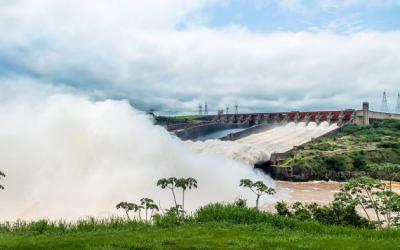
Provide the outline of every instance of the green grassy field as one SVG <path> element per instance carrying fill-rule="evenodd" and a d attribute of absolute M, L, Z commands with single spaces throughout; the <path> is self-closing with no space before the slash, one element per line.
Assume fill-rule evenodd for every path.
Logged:
<path fill-rule="evenodd" d="M 111 229 L 113 228 L 84 232 L 74 232 L 63 234 L 44 234 L 40 235 L 24 234 L 12 234 L 6 233 L 0 234 L 0 249 L 400 249 L 400 232 L 395 230 L 387 231 L 377 231 L 342 228 L 337 227 L 319 232 L 298 229 L 278 228 L 260 224 L 256 225 L 245 225 L 218 223 L 207 223 L 205 224 L 189 224 L 167 228 L 148 225 L 141 225 Z"/>
<path fill-rule="evenodd" d="M 194 215 L 179 220 L 177 216 L 166 215 L 162 216 L 150 223 L 128 221 L 118 218 L 103 220 L 88 219 L 73 223 L 40 221 L 28 223 L 8 224 L 0 226 L 0 249 L 398 249 L 400 245 L 400 229 L 380 230 L 324 225 L 312 220 L 302 221 L 273 214 L 262 212 L 252 208 L 239 207 L 234 205 L 211 205 L 199 210 Z"/>

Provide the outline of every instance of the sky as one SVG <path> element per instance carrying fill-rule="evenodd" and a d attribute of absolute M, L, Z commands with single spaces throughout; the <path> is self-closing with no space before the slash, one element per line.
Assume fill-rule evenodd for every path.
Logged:
<path fill-rule="evenodd" d="M 400 89 L 400 0 L 328 0 L 324 1 L 308 0 L 148 0 L 144 1 L 126 0 L 109 1 L 105 0 L 0 0 L 0 101 L 8 98 L 1 89 L 16 89 L 27 92 L 34 91 L 28 86 L 37 85 L 88 95 L 96 99 L 127 99 L 135 107 L 144 111 L 152 109 L 167 114 L 196 112 L 198 104 L 207 102 L 211 112 L 238 103 L 240 112 L 261 112 L 305 110 L 359 109 L 363 101 L 369 101 L 373 110 L 380 110 L 383 90 L 387 92 L 389 110 L 394 111 L 397 95 Z"/>

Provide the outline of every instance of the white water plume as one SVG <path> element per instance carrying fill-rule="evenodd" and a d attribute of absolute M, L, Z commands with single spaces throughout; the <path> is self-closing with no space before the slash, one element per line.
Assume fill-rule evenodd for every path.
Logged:
<path fill-rule="evenodd" d="M 199 141 L 194 142 L 190 141 L 187 142 L 194 152 L 210 155 L 224 155 L 230 158 L 241 161 L 249 165 L 253 165 L 258 162 L 268 160 L 273 152 L 284 152 L 289 150 L 296 146 L 303 144 L 313 139 L 323 135 L 339 127 L 335 124 L 330 125 L 328 122 L 323 122 L 318 126 L 314 121 L 307 124 L 303 122 L 297 123 L 291 122 L 289 123 L 272 127 L 263 132 L 253 134 L 235 141 L 206 140 L 205 142 Z"/>
<path fill-rule="evenodd" d="M 127 102 L 110 100 L 94 102 L 85 97 L 68 94 L 42 94 L 36 99 L 31 92 L 25 92 L 22 98 L 14 97 L 5 99 L 0 97 L 0 168 L 8 176 L 0 181 L 6 190 L 0 190 L 0 220 L 33 219 L 41 218 L 58 219 L 62 218 L 75 219 L 86 216 L 108 216 L 117 212 L 115 208 L 116 202 L 125 201 L 138 202 L 141 197 L 149 197 L 162 204 L 164 209 L 172 205 L 172 196 L 169 190 L 163 190 L 156 186 L 157 179 L 165 177 L 195 177 L 198 181 L 199 189 L 186 191 L 186 208 L 193 209 L 205 203 L 220 201 L 231 201 L 240 196 L 254 199 L 245 189 L 239 187 L 239 179 L 246 178 L 264 181 L 274 187 L 273 181 L 268 177 L 255 171 L 241 163 L 224 157 L 199 155 L 192 153 L 185 143 L 172 136 L 162 127 L 154 126 L 148 116 L 133 109 Z M 8 93 L 14 95 L 19 93 Z M 2 94 L 7 95 L 3 90 Z"/>

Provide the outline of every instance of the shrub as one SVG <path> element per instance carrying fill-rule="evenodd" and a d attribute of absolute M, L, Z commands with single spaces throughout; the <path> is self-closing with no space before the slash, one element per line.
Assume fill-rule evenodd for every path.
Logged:
<path fill-rule="evenodd" d="M 32 232 L 36 235 L 40 235 L 44 233 L 49 227 L 49 225 L 48 221 L 44 220 L 39 220 L 35 222 L 32 222 L 31 226 Z"/>
<path fill-rule="evenodd" d="M 234 205 L 238 206 L 239 207 L 247 207 L 247 200 L 245 199 L 239 198 L 235 200 Z"/>
<path fill-rule="evenodd" d="M 365 159 L 365 156 L 362 155 L 362 152 L 360 152 L 351 156 L 352 160 L 352 164 L 354 169 L 363 171 L 367 169 L 367 163 Z"/>
<path fill-rule="evenodd" d="M 376 147 L 381 148 L 387 148 L 396 149 L 400 149 L 400 142 L 382 142 L 376 145 L 378 146 Z"/>
<path fill-rule="evenodd" d="M 277 212 L 278 215 L 283 216 L 288 216 L 288 217 L 292 215 L 286 203 L 282 201 L 283 202 L 277 202 L 275 206 L 275 208 Z"/>
<path fill-rule="evenodd" d="M 294 218 L 303 221 L 314 220 L 320 223 L 328 225 L 335 225 L 348 226 L 368 228 L 373 228 L 373 225 L 371 224 L 365 219 L 358 215 L 354 204 L 346 204 L 338 200 L 337 200 L 326 206 L 321 206 L 315 203 L 305 204 L 298 202 L 294 203 L 290 210 L 285 202 L 278 202 L 275 207 L 278 213 L 278 215 L 286 217 Z"/>
<path fill-rule="evenodd" d="M 163 215 L 157 214 L 153 216 L 153 221 L 156 226 L 163 227 L 173 227 L 181 225 L 187 220 L 175 214 L 169 213 L 167 213 Z"/>
<path fill-rule="evenodd" d="M 263 212 L 255 208 L 249 208 L 232 204 L 227 204 L 215 203 L 213 204 L 209 204 L 205 206 L 199 208 L 196 212 L 194 216 L 195 220 L 199 222 L 225 222 L 239 224 L 251 224 L 258 223 L 266 221 L 266 214 Z"/>
<path fill-rule="evenodd" d="M 324 160 L 327 167 L 327 169 L 333 170 L 336 171 L 344 171 L 346 168 L 346 163 L 342 157 L 336 156 L 329 156 L 331 157 L 326 157 Z"/>
<path fill-rule="evenodd" d="M 322 151 L 332 151 L 336 149 L 337 147 L 338 146 L 325 142 L 319 142 L 321 143 L 317 143 L 313 144 L 313 143 L 309 145 L 310 149 Z"/>
<path fill-rule="evenodd" d="M 294 218 L 298 219 L 303 221 L 312 219 L 312 215 L 310 211 L 307 207 L 303 206 L 304 205 L 300 202 L 295 202 L 292 206 L 292 213 L 291 213 Z"/>

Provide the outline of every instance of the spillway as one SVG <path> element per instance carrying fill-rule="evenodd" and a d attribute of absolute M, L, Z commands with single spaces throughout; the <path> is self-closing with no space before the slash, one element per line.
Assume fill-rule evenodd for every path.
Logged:
<path fill-rule="evenodd" d="M 224 141 L 216 140 L 196 141 L 197 142 L 188 141 L 187 143 L 195 153 L 221 155 L 243 162 L 249 165 L 253 165 L 258 162 L 269 160 L 271 153 L 278 153 L 288 151 L 294 147 L 305 143 L 332 131 L 338 128 L 338 124 L 329 124 L 328 122 L 324 122 L 318 125 L 313 122 L 307 124 L 303 122 L 298 123 L 290 122 L 291 123 L 282 124 L 272 127 L 262 132 L 253 134 L 235 141 Z"/>

